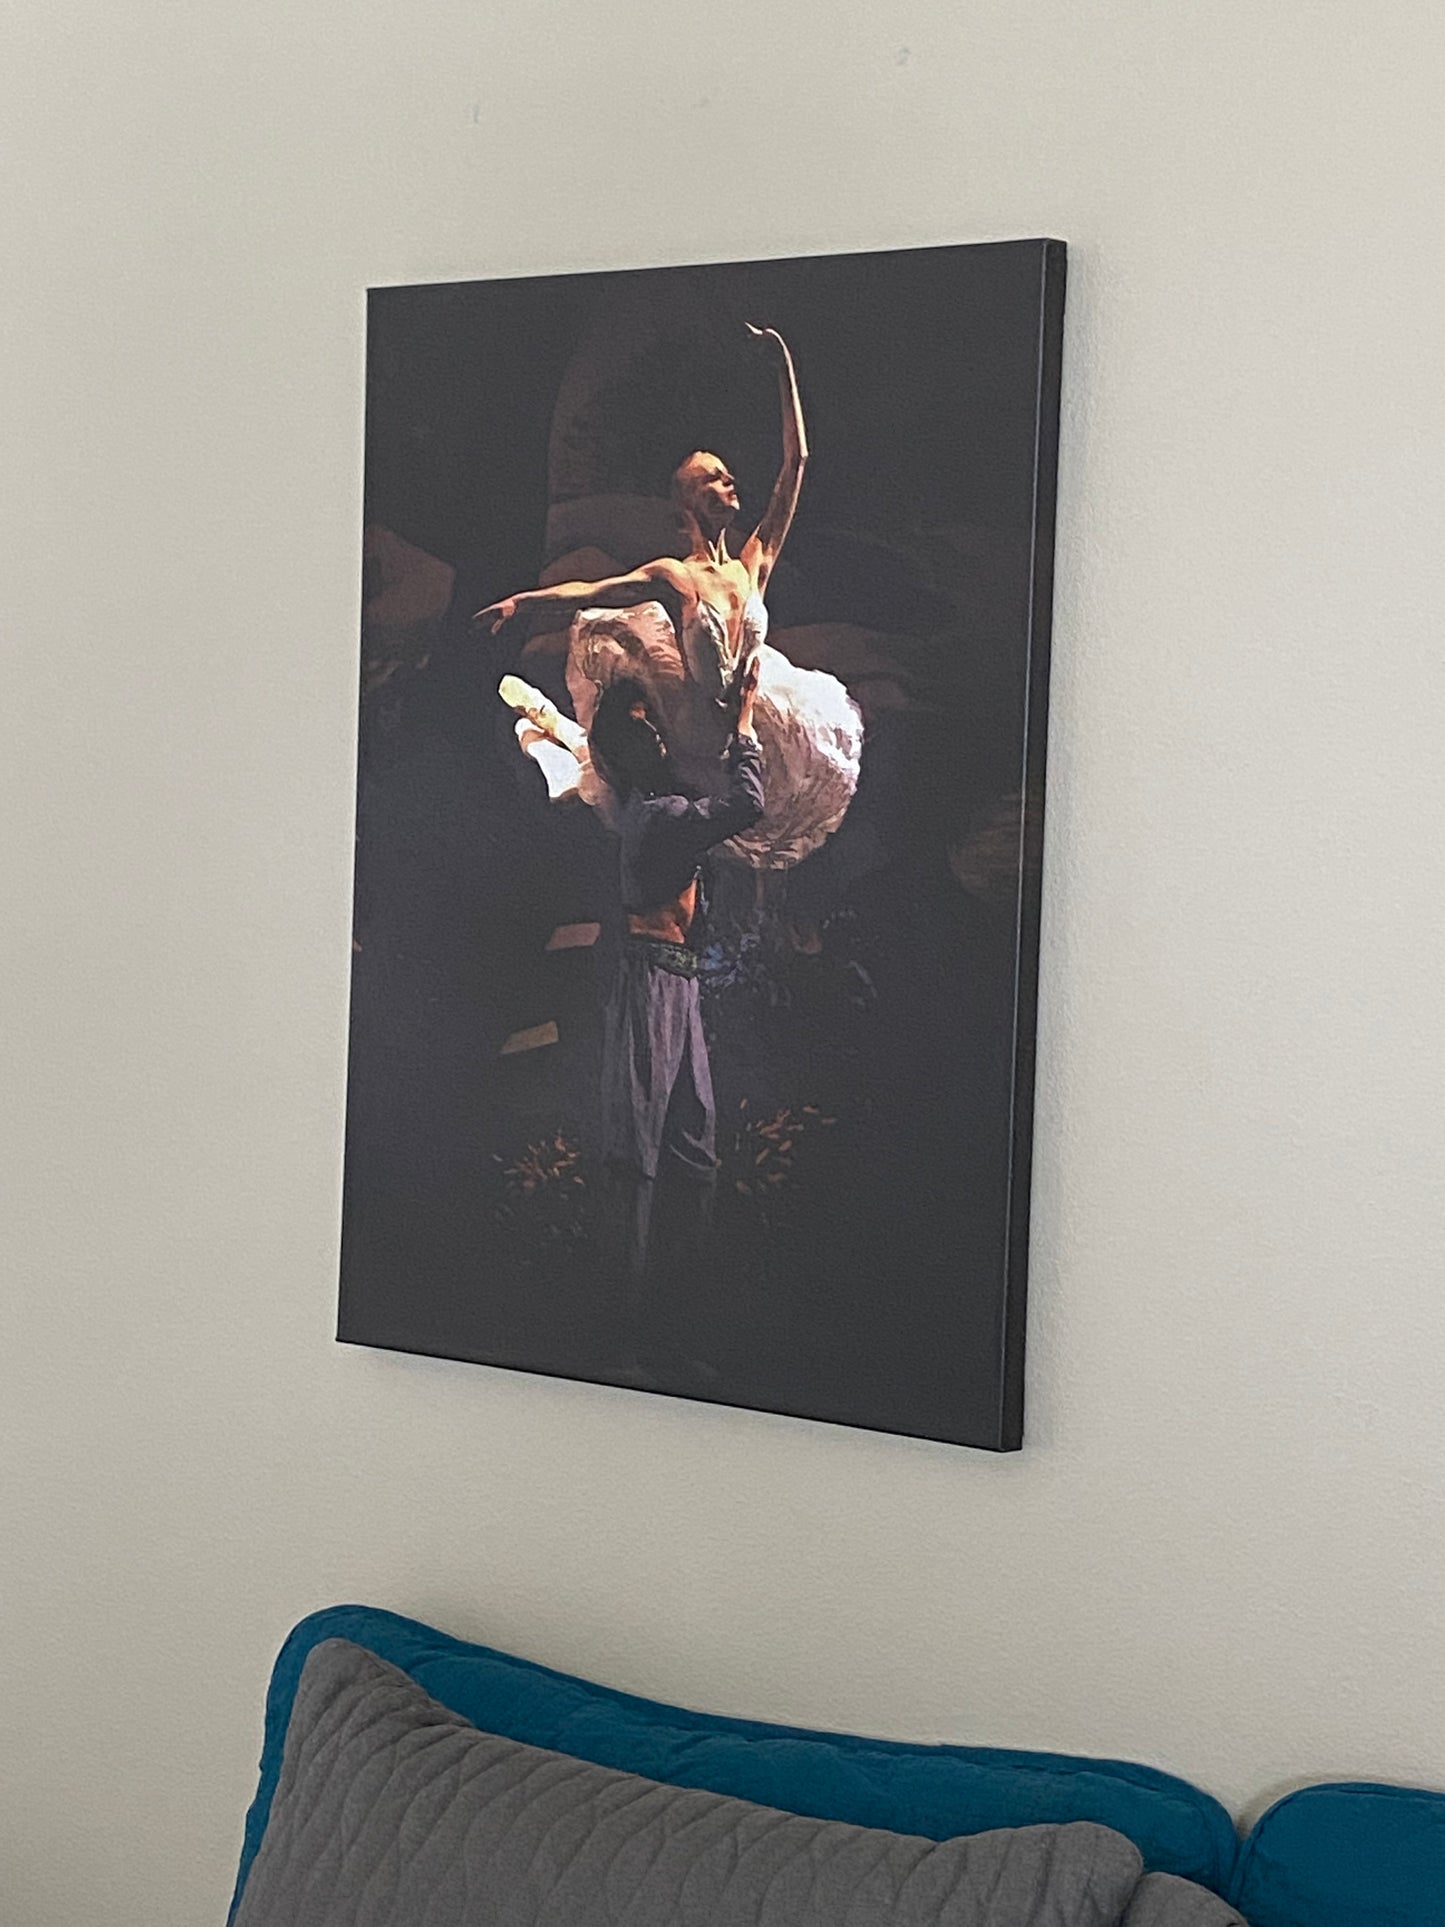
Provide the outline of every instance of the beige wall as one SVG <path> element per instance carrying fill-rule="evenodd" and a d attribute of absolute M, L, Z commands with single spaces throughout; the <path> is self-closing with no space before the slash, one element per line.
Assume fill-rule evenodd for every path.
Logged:
<path fill-rule="evenodd" d="M 1379 1775 L 1445 1784 L 1445 1186 L 1445 844 L 1440 192 L 1445 31 L 1433 3 L 910 0 L 891 5 L 549 5 L 23 0 L 6 11 L 3 411 L 3 1186 L 0 1911 L 18 1927 L 189 1927 L 220 1918 L 251 1785 L 266 1665 L 286 1626 L 314 1605 L 360 1597 L 631 1688 L 716 1709 L 886 1733 L 1116 1752 L 1179 1770 L 1250 1811 L 1298 1776 Z M 333 1345 L 347 966 L 365 284 L 1045 234 L 1071 242 L 1027 1449 L 1011 1459 Z"/>

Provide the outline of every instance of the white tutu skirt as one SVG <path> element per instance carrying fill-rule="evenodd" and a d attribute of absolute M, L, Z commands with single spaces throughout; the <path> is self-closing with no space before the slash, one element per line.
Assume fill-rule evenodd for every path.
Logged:
<path fill-rule="evenodd" d="M 764 815 L 752 829 L 722 846 L 723 853 L 758 869 L 786 869 L 812 852 L 840 825 L 856 790 L 862 749 L 862 717 L 842 683 L 826 672 L 796 667 L 785 655 L 764 642 L 758 649 L 760 676 L 755 708 L 755 730 L 763 758 Z"/>

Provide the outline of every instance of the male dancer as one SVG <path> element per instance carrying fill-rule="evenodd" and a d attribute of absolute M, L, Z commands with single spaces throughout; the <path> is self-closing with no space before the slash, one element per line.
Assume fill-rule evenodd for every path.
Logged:
<path fill-rule="evenodd" d="M 704 797 L 686 793 L 674 775 L 641 686 L 625 678 L 612 682 L 600 697 L 589 734 L 590 752 L 619 799 L 621 893 L 626 925 L 616 978 L 605 1015 L 601 1138 L 611 1177 L 611 1241 L 625 1281 L 630 1321 L 639 1321 L 651 1296 L 672 1294 L 699 1266 L 716 1180 L 714 1097 L 699 1000 L 698 947 L 703 917 L 701 866 L 707 850 L 755 824 L 763 810 L 762 763 L 752 724 L 759 669 L 755 658 L 741 676 L 735 732 L 723 760 L 719 793 Z"/>

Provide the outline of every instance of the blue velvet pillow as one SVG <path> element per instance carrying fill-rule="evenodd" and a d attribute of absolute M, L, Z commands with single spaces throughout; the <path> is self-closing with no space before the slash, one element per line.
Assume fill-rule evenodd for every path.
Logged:
<path fill-rule="evenodd" d="M 1440 1927 L 1445 1920 L 1445 1794 L 1384 1785 L 1339 1783 L 1313 1786 L 1284 1797 L 1261 1818 L 1244 1843 L 1232 1899 L 1252 1927 Z"/>
<path fill-rule="evenodd" d="M 1182 1780 L 1143 1766 L 1062 1755 L 955 1746 L 921 1746 L 803 1730 L 695 1713 L 624 1694 L 445 1634 L 380 1609 L 341 1605 L 313 1614 L 296 1626 L 278 1657 L 269 1687 L 259 1785 L 248 1818 L 232 1914 L 266 1827 L 297 1682 L 308 1652 L 323 1639 L 343 1638 L 367 1648 L 414 1677 L 434 1699 L 486 1731 L 671 1784 L 701 1788 L 806 1815 L 941 1839 L 1003 1827 L 1087 1819 L 1114 1828 L 1138 1844 L 1148 1870 L 1177 1874 L 1223 1893 L 1231 1883 L 1238 1845 L 1233 1825 L 1220 1803 Z"/>

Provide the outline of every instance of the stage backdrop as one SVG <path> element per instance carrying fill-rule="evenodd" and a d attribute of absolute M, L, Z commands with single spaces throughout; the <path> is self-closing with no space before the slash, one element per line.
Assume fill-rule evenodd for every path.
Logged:
<path fill-rule="evenodd" d="M 1020 1444 L 1038 915 L 1064 248 L 1030 242 L 375 290 L 369 300 L 358 840 L 340 1326 L 342 1340 L 668 1392 L 984 1447 Z M 628 674 L 666 745 L 680 812 L 738 785 L 730 739 L 754 655 L 764 816 L 749 833 L 701 854 L 702 899 L 679 945 L 639 952 L 619 886 L 625 790 L 580 732 L 609 684 Z M 739 499 L 732 525 L 693 563 L 672 477 L 697 452 L 716 456 Z M 619 1163 L 615 1112 L 641 1058 L 669 1109 L 654 1182 Z M 520 591 L 608 581 L 662 557 L 680 558 L 723 619 L 711 626 L 676 583 L 508 605 Z M 797 511 L 764 585 L 765 618 L 747 592 L 748 536 L 792 488 Z M 684 1063 L 649 997 L 684 1012 Z M 685 1173 L 670 1164 L 679 1129 L 695 1153 Z M 799 412 L 809 459 L 789 467 Z"/>

